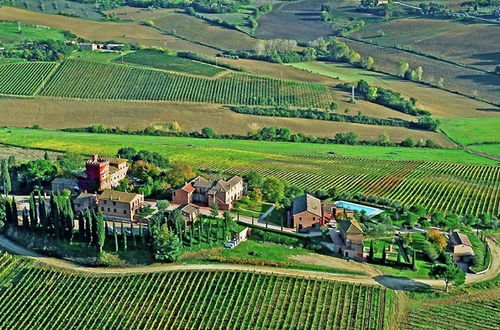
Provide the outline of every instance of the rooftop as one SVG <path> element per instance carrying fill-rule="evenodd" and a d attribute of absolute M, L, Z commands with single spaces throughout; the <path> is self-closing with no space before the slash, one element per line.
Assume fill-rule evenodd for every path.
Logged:
<path fill-rule="evenodd" d="M 99 199 L 104 200 L 109 200 L 118 201 L 122 202 L 129 203 L 133 202 L 134 200 L 143 195 L 132 193 L 130 193 L 113 190 L 105 190 L 99 197 Z"/>
<path fill-rule="evenodd" d="M 469 238 L 464 234 L 462 234 L 458 232 L 452 232 L 452 234 L 450 236 L 450 243 L 452 246 L 459 245 L 465 245 L 471 247 L 472 247 L 472 243 L 471 245 Z"/>
<path fill-rule="evenodd" d="M 322 214 L 321 207 L 321 201 L 317 198 L 308 194 L 306 194 L 295 198 L 292 202 L 292 214 L 296 214 L 307 211 L 319 216 L 323 215 Z"/>

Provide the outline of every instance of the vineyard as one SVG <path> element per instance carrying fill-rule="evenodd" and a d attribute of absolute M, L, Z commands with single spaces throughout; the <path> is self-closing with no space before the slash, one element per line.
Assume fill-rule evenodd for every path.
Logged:
<path fill-rule="evenodd" d="M 205 78 L 165 72 L 153 69 L 141 68 L 118 64 L 109 64 L 72 60 L 68 60 L 62 64 L 41 94 L 45 96 L 90 99 L 141 100 L 169 100 L 213 103 L 259 105 L 288 104 L 300 106 L 327 107 L 330 103 L 332 95 L 326 87 L 309 83 L 287 81 L 239 73 L 231 73 L 216 79 Z"/>
<path fill-rule="evenodd" d="M 392 292 L 380 287 L 254 273 L 217 271 L 182 271 L 123 276 L 86 276 L 33 266 L 24 266 L 14 281 L 7 277 L 0 278 L 0 301 L 0 324 L 7 329 L 98 329 L 208 329 L 212 328 L 245 329 L 381 329 L 388 327 L 394 297 Z M 1 274 L 14 272 L 8 268 L 2 267 Z"/>
<path fill-rule="evenodd" d="M 201 169 L 208 171 L 242 174 L 253 170 L 264 176 L 274 176 L 310 190 L 336 188 L 340 194 L 345 193 L 352 195 L 359 193 L 381 197 L 406 205 L 422 204 L 430 212 L 439 211 L 478 215 L 482 213 L 499 214 L 500 210 L 500 166 L 481 166 L 439 162 L 382 160 L 332 156 L 275 155 L 264 160 L 238 164 L 224 163 L 214 161 L 210 163 L 205 159 L 197 161 L 194 157 L 191 161 Z"/>
<path fill-rule="evenodd" d="M 492 300 L 490 301 L 477 301 L 445 305 L 436 305 L 432 307 L 414 308 L 411 309 L 403 328 L 412 329 L 446 329 L 452 327 L 454 329 L 500 329 L 500 300 Z"/>
<path fill-rule="evenodd" d="M 339 193 L 373 195 L 406 205 L 421 204 L 430 212 L 437 211 L 477 215 L 483 213 L 500 214 L 500 167 L 496 165 L 477 165 L 447 161 L 420 161 L 415 158 L 439 160 L 447 160 L 454 159 L 466 161 L 469 154 L 456 150 L 422 150 L 406 148 L 392 149 L 382 148 L 383 154 L 378 154 L 379 148 L 363 146 L 333 146 L 296 143 L 295 144 L 230 140 L 179 138 L 75 133 L 34 130 L 9 129 L 0 132 L 0 142 L 27 148 L 44 148 L 54 150 L 87 153 L 97 152 L 104 155 L 114 155 L 120 147 L 133 147 L 139 150 L 149 150 L 158 152 L 172 160 L 182 160 L 201 170 L 219 172 L 225 175 L 237 174 L 242 175 L 250 171 L 255 171 L 265 176 L 274 176 L 310 190 L 336 188 Z M 384 159 L 389 151 L 397 159 Z M 327 155 L 334 150 L 336 155 Z M 363 157 L 353 157 L 356 155 L 366 155 Z M 353 156 L 341 156 L 348 153 Z"/>
<path fill-rule="evenodd" d="M 225 70 L 218 67 L 195 61 L 173 55 L 169 55 L 163 52 L 148 50 L 141 50 L 139 51 L 133 52 L 123 56 L 123 61 L 127 63 L 147 66 L 163 70 L 194 74 L 204 76 L 211 77 Z M 121 59 L 114 60 L 118 63 Z"/>
<path fill-rule="evenodd" d="M 58 64 L 50 62 L 23 62 L 21 63 L 17 63 L 0 65 L 0 94 L 15 95 L 24 95 L 29 96 L 34 94 L 51 72 Z"/>

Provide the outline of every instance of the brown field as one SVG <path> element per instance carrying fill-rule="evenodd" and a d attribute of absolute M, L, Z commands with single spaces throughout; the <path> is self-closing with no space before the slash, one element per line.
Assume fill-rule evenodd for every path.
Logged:
<path fill-rule="evenodd" d="M 103 12 L 106 14 L 114 14 L 121 20 L 128 20 L 137 21 L 141 20 L 148 19 L 175 12 L 178 9 L 158 9 L 138 8 L 125 6 L 105 11 Z"/>
<path fill-rule="evenodd" d="M 426 57 L 387 47 L 373 45 L 346 39 L 342 39 L 351 47 L 363 55 L 373 57 L 378 70 L 392 74 L 397 74 L 397 66 L 400 61 L 405 60 L 414 68 L 420 65 L 424 71 L 424 80 L 437 83 L 440 78 L 444 78 L 444 87 L 450 90 L 457 91 L 465 95 L 473 97 L 477 97 L 496 104 L 500 104 L 500 75 L 490 74 L 475 70 L 461 67 L 441 61 L 430 59 Z M 493 109 L 485 109 L 485 111 L 498 111 Z"/>
<path fill-rule="evenodd" d="M 500 29 L 493 24 L 466 24 L 452 20 L 420 18 L 407 18 L 368 25 L 351 35 L 367 40 L 372 40 L 378 44 L 390 46 L 397 45 L 405 45 L 417 50 L 446 58 L 461 63 L 492 71 L 499 62 L 500 54 L 500 44 L 490 41 L 495 40 L 500 40 Z M 379 31 L 383 31 L 385 35 L 379 38 Z"/>
<path fill-rule="evenodd" d="M 435 117 L 454 118 L 469 118 L 498 117 L 500 108 L 496 108 L 497 111 L 483 111 L 486 109 L 494 110 L 495 107 L 485 103 L 439 89 L 380 73 L 356 68 L 348 64 L 343 63 L 315 62 L 303 62 L 301 63 L 290 64 L 293 66 L 332 77 L 338 77 L 343 81 L 357 81 L 363 79 L 370 83 L 381 87 L 388 88 L 398 91 L 407 98 L 413 97 L 417 98 L 420 107 L 431 112 Z"/>
<path fill-rule="evenodd" d="M 200 19 L 184 14 L 176 13 L 160 16 L 153 19 L 156 27 L 168 33 L 170 32 L 188 39 L 206 44 L 211 45 L 224 49 L 252 49 L 257 40 L 244 33 L 235 30 L 214 25 Z"/>
<path fill-rule="evenodd" d="M 45 151 L 34 149 L 27 149 L 18 147 L 14 147 L 5 145 L 0 145 L 0 160 L 9 158 L 10 156 L 14 156 L 17 161 L 22 161 L 38 159 L 44 157 Z M 55 159 L 60 153 L 49 151 L 48 154 L 51 159 Z"/>
<path fill-rule="evenodd" d="M 120 42 L 126 42 L 135 43 L 147 46 L 165 47 L 178 50 L 191 51 L 209 55 L 215 55 L 218 51 L 214 49 L 196 44 L 164 34 L 155 29 L 135 23 L 97 22 L 63 16 L 38 13 L 5 6 L 0 8 L 0 19 L 11 21 L 21 21 L 25 23 L 35 24 L 39 24 L 63 30 L 68 30 L 79 36 L 92 41 L 97 40 L 101 41 L 114 40 Z"/>
<path fill-rule="evenodd" d="M 6 99 L 0 99 L 0 108 L 9 113 L 15 113 L 15 116 L 1 116 L 0 121 L 0 126 L 28 127 L 37 124 L 44 128 L 57 129 L 55 128 L 84 127 L 99 123 L 110 128 L 118 126 L 124 128 L 141 129 L 151 125 L 177 121 L 184 130 L 190 131 L 199 130 L 205 126 L 212 127 L 217 133 L 232 134 L 247 134 L 250 125 L 255 123 L 258 127 L 273 126 L 289 127 L 295 133 L 302 132 L 307 134 L 325 137 L 331 137 L 340 132 L 356 131 L 361 139 L 370 140 L 376 139 L 383 132 L 387 133 L 393 141 L 400 141 L 410 136 L 416 138 L 431 139 L 443 146 L 452 147 L 450 143 L 437 133 L 424 131 L 414 130 L 398 127 L 365 125 L 292 118 L 280 118 L 253 116 L 233 113 L 223 106 L 210 104 L 165 102 L 89 102 L 58 100 L 41 98 L 31 99 Z"/>

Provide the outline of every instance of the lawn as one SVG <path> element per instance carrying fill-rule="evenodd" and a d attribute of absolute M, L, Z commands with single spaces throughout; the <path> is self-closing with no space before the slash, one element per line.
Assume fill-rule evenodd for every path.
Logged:
<path fill-rule="evenodd" d="M 490 143 L 494 142 L 496 143 L 500 143 L 500 134 L 499 130 L 500 126 L 500 117 L 494 118 L 478 118 L 470 119 L 460 118 L 453 119 L 451 118 L 441 119 L 441 125 L 440 127 L 449 137 L 458 142 L 465 145 L 473 144 Z"/>
<path fill-rule="evenodd" d="M 132 136 L 105 134 L 76 133 L 46 130 L 35 130 L 16 128 L 0 129 L 0 142 L 24 147 L 54 149 L 60 151 L 73 151 L 91 155 L 95 150 L 104 155 L 112 155 L 123 146 L 134 146 L 139 149 L 153 149 L 167 156 L 175 156 L 179 159 L 188 159 L 191 152 L 198 153 L 208 152 L 207 157 L 220 160 L 223 153 L 227 156 L 226 161 L 249 161 L 267 158 L 265 154 L 274 154 L 289 153 L 314 156 L 326 156 L 332 152 L 337 156 L 372 158 L 391 160 L 417 160 L 457 162 L 465 164 L 496 164 L 496 162 L 458 150 L 367 146 L 337 145 L 329 145 L 302 143 L 235 140 L 200 139 L 177 137 Z M 212 153 L 218 151 L 218 155 Z"/>
<path fill-rule="evenodd" d="M 486 245 L 475 233 L 471 232 L 465 232 L 471 243 L 475 254 L 478 261 L 478 266 L 474 267 L 471 267 L 473 270 L 478 272 L 484 270 L 488 267 L 491 260 L 491 254 L 486 255 L 486 249 L 487 249 Z"/>
<path fill-rule="evenodd" d="M 415 271 L 408 268 L 401 268 L 383 265 L 373 264 L 374 267 L 380 270 L 383 274 L 388 276 L 403 277 L 419 279 L 427 279 L 429 278 L 428 274 L 430 270 L 431 265 L 429 262 L 418 259 L 417 258 L 416 263 L 417 270 Z"/>
<path fill-rule="evenodd" d="M 13 22 L 0 22 L 0 42 L 6 44 L 11 44 L 18 43 L 26 41 L 47 40 L 63 41 L 67 40 L 62 31 L 46 27 L 28 24 L 20 24 L 21 30 L 19 32 L 18 24 Z"/>
<path fill-rule="evenodd" d="M 500 144 L 487 144 L 483 145 L 475 145 L 470 147 L 470 149 L 471 149 L 488 154 L 500 158 Z"/>

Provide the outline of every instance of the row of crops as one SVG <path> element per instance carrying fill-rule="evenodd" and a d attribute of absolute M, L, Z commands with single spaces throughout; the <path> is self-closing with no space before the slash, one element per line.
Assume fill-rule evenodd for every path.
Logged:
<path fill-rule="evenodd" d="M 214 103 L 259 105 L 288 104 L 300 106 L 312 106 L 325 107 L 331 103 L 331 93 L 326 87 L 308 83 L 286 81 L 282 80 L 239 73 L 231 73 L 216 79 L 204 78 L 124 65 L 72 60 L 68 60 L 61 65 L 41 94 L 45 96 L 86 99 L 145 100 L 169 100 Z"/>
<path fill-rule="evenodd" d="M 33 95 L 48 77 L 57 64 L 52 62 L 23 62 L 19 63 L 0 65 L 0 94 L 15 95 L 27 95 L 25 96 Z"/>
<path fill-rule="evenodd" d="M 496 329 L 500 329 L 500 300 L 492 300 L 490 301 L 477 301 L 444 305 L 436 305 L 432 307 L 414 308 L 411 309 L 403 328 L 414 329 Z"/>
<path fill-rule="evenodd" d="M 390 318 L 386 304 L 386 290 L 381 287 L 376 287 L 327 281 L 241 272 L 217 271 L 182 271 L 111 277 L 78 275 L 51 269 L 31 267 L 20 277 L 0 291 L 0 323 L 4 329 L 151 329 L 327 329 L 378 329 L 387 328 Z"/>
<path fill-rule="evenodd" d="M 173 55 L 169 55 L 163 52 L 151 50 L 140 50 L 128 54 L 115 61 L 120 61 L 122 60 L 127 63 L 147 66 L 163 70 L 179 72 L 205 76 L 210 77 L 214 76 L 224 71 L 224 69 L 211 65 L 187 59 Z"/>
<path fill-rule="evenodd" d="M 228 173 L 243 174 L 253 170 L 265 176 L 273 176 L 284 179 L 289 183 L 312 190 L 336 187 L 339 193 L 373 195 L 387 198 L 405 205 L 422 204 L 429 212 L 438 211 L 478 215 L 482 213 L 500 214 L 500 168 L 496 166 L 486 166 L 439 162 L 383 160 L 339 157 L 287 155 L 271 155 L 263 160 L 256 160 L 251 163 L 232 163 L 228 161 L 212 161 L 191 159 L 200 169 Z"/>

